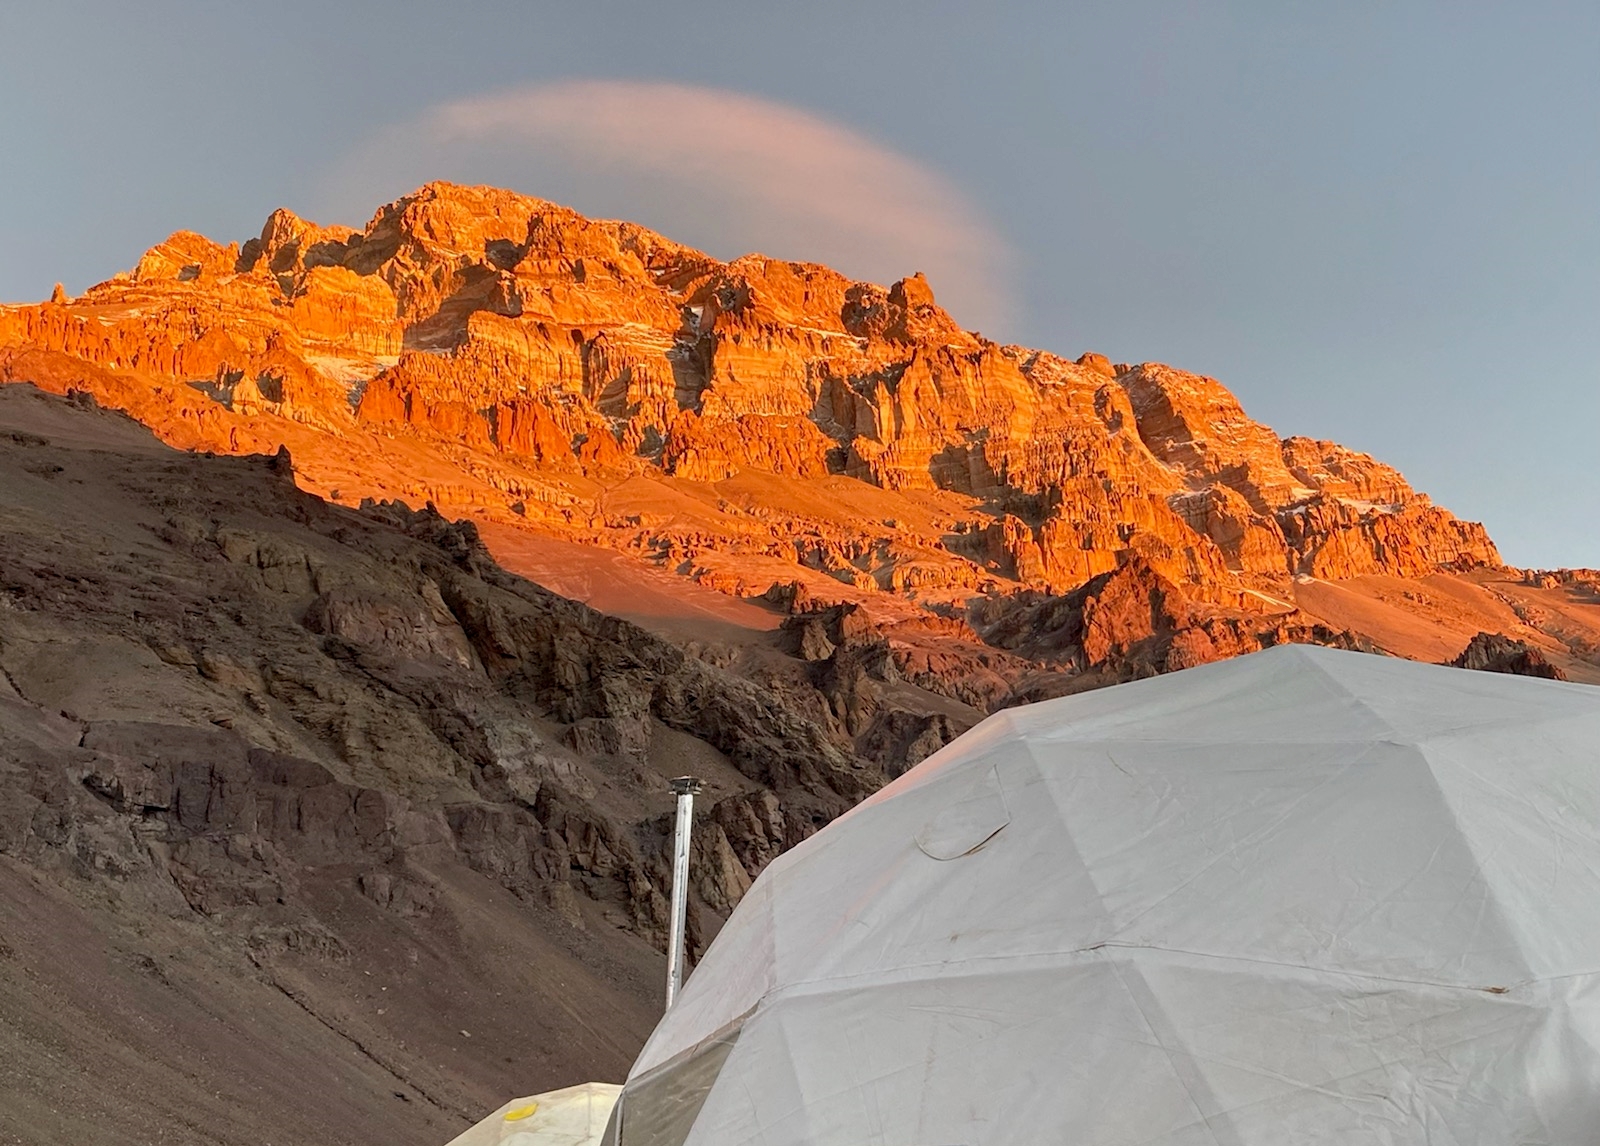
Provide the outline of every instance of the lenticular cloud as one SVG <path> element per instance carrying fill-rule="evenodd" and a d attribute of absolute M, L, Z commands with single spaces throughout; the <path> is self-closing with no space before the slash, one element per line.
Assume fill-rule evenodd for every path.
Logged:
<path fill-rule="evenodd" d="M 379 204 L 433 179 L 496 184 L 568 204 L 588 214 L 632 219 L 725 259 L 754 250 L 777 257 L 826 263 L 854 276 L 884 283 L 921 269 L 958 322 L 996 336 L 1016 326 L 1004 278 L 1009 258 L 1005 244 L 974 206 L 941 175 L 853 130 L 795 107 L 730 91 L 675 84 L 610 81 L 576 81 L 514 89 L 439 105 L 370 139 L 328 173 L 316 212 L 325 221 L 359 222 Z"/>

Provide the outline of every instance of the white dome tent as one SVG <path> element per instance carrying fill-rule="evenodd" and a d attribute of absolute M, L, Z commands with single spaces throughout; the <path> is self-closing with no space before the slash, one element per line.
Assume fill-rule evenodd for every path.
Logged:
<path fill-rule="evenodd" d="M 1320 648 L 1283 647 L 1224 663 L 999 713 L 770 866 L 737 909 L 635 1063 L 606 1136 L 616 1146 L 1292 1146 L 1307 1143 L 1575 1145 L 1600 1141 L 1600 689 L 1432 666 Z"/>

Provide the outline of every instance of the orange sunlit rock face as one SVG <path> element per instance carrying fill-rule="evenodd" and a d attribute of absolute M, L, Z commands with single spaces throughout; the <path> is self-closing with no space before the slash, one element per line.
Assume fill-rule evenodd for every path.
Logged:
<path fill-rule="evenodd" d="M 795 583 L 828 597 L 963 608 L 975 596 L 1066 595 L 1125 567 L 1195 608 L 1275 615 L 1292 609 L 1294 577 L 1418 576 L 1501 564 L 1483 529 L 1431 504 L 1390 467 L 1330 442 L 1281 438 L 1249 417 L 1220 382 L 1156 364 L 1118 366 L 1093 353 L 1074 361 L 977 337 L 944 312 L 920 274 L 883 289 L 814 265 L 747 256 L 726 264 L 630 223 L 591 220 L 548 202 L 488 188 L 433 184 L 382 208 L 363 231 L 319 227 L 281 209 L 242 247 L 181 231 L 147 252 L 133 269 L 74 298 L 0 310 L 0 378 L 89 391 L 179 446 L 222 452 L 269 452 L 287 443 L 303 486 L 338 499 L 392 498 L 621 551 L 727 591 L 751 595 Z M 1117 627 L 1097 622 L 1090 634 L 1095 649 L 1117 646 Z"/>

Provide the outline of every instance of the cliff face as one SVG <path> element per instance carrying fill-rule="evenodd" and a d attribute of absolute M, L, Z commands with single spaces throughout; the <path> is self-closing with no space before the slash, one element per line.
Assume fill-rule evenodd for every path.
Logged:
<path fill-rule="evenodd" d="M 1117 366 L 1089 353 L 1074 362 L 964 332 L 917 275 L 883 289 L 816 266 L 750 256 L 725 264 L 631 224 L 588 220 L 565 208 L 502 191 L 434 184 L 381 209 L 364 231 L 318 227 L 281 210 L 242 248 L 180 232 L 145 254 L 135 269 L 74 299 L 0 311 L 3 375 L 90 389 L 179 445 L 239 453 L 290 442 L 307 486 L 351 500 L 371 494 L 433 501 L 446 510 L 529 524 L 703 575 L 748 556 L 743 589 L 757 592 L 776 562 L 863 590 L 955 602 L 977 593 L 1069 592 L 1134 559 L 1215 604 L 1248 605 L 1245 589 L 1282 592 L 1292 576 L 1417 575 L 1500 563 L 1488 536 L 1417 495 L 1392 468 L 1329 442 L 1280 438 L 1248 417 L 1220 383 L 1155 364 Z M 833 516 L 797 511 L 785 495 L 730 497 L 722 485 L 751 473 L 827 487 Z M 898 494 L 903 513 L 880 514 L 870 489 Z"/>

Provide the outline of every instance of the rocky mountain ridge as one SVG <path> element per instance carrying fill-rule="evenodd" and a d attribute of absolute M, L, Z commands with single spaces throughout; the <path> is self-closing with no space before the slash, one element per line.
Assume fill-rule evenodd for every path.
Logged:
<path fill-rule="evenodd" d="M 992 342 L 958 327 L 919 275 L 880 289 L 817 266 L 750 256 L 724 264 L 632 224 L 591 221 L 556 205 L 492 189 L 433 184 L 382 208 L 363 231 L 318 227 L 281 210 L 242 248 L 180 232 L 146 253 L 133 270 L 74 298 L 0 312 L 0 347 L 10 347 L 6 376 L 64 377 L 130 410 L 175 444 L 237 452 L 291 437 L 288 426 L 327 435 L 326 449 L 295 452 L 305 479 L 347 499 L 380 494 L 532 525 L 723 581 L 734 556 L 816 572 L 861 590 L 944 599 L 1033 588 L 1063 594 L 1134 559 L 1217 604 L 1238 604 L 1299 574 L 1329 579 L 1499 565 L 1485 532 L 1432 505 L 1391 468 L 1333 443 L 1275 437 L 1215 381 L 1155 364 L 1116 366 L 1091 353 L 1076 360 Z M 704 493 L 749 472 L 841 490 L 840 477 L 925 508 L 888 522 L 846 491 L 847 527 L 783 509 L 781 497 Z M 388 461 L 353 473 L 325 453 Z M 438 473 L 407 472 L 417 450 L 428 451 Z"/>

